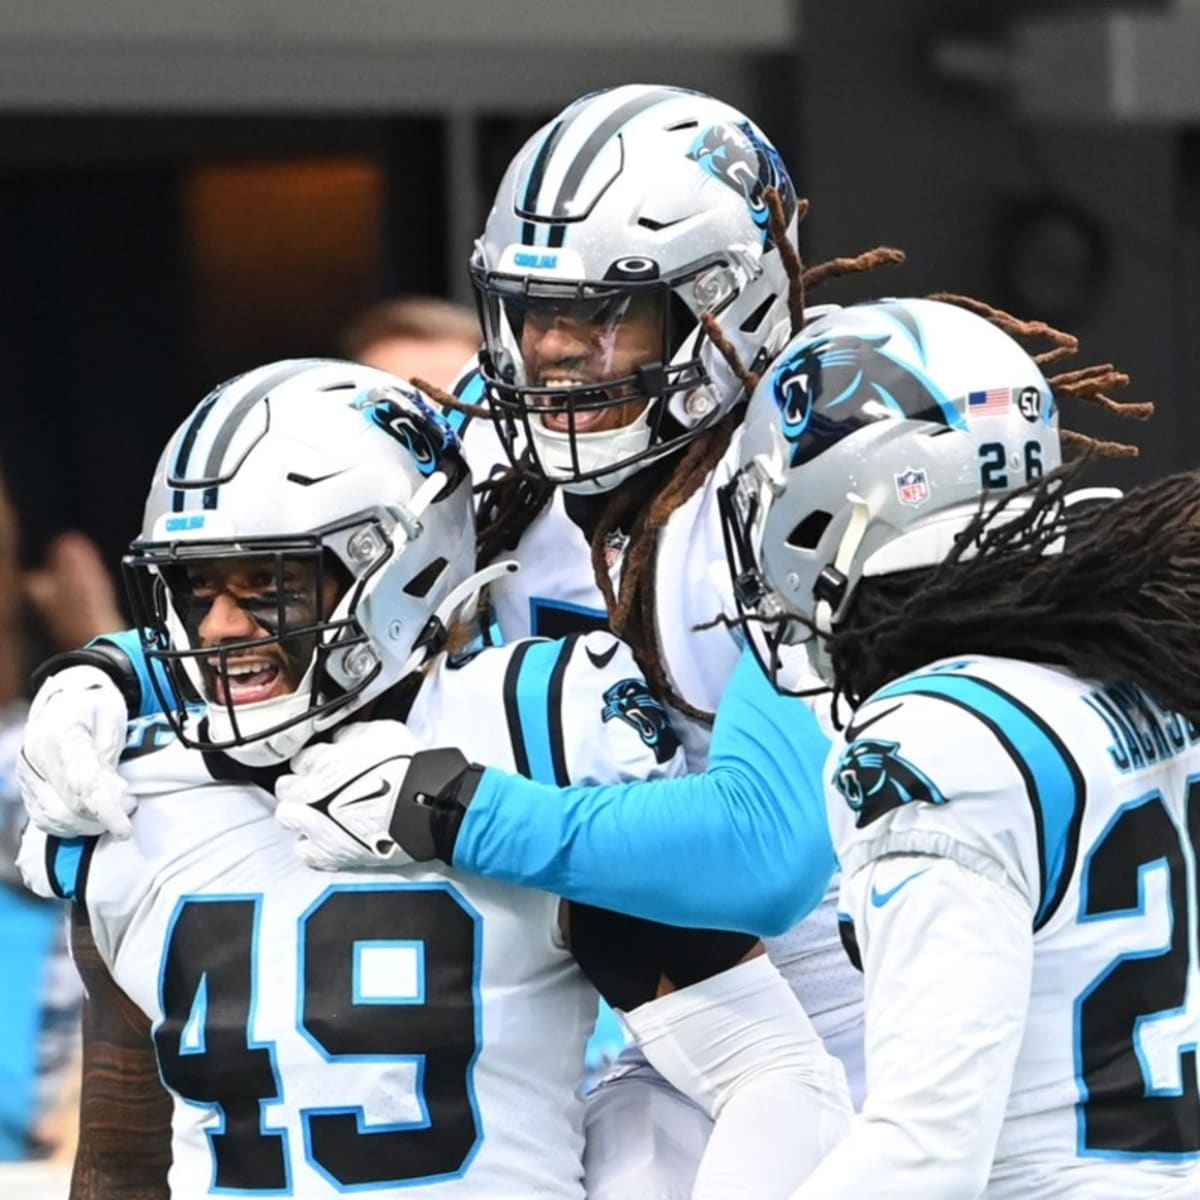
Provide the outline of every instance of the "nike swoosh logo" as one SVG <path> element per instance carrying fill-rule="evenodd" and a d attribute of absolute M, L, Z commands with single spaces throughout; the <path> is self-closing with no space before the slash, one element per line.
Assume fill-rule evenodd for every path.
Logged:
<path fill-rule="evenodd" d="M 847 726 L 845 734 L 845 739 L 848 744 L 855 740 L 870 726 L 897 710 L 902 705 L 898 703 L 884 711 L 875 715 L 856 726 L 852 720 Z"/>
<path fill-rule="evenodd" d="M 337 476 L 345 472 L 343 468 L 338 470 L 318 477 L 311 477 L 295 472 L 289 472 L 286 479 L 302 486 L 310 486 Z"/>
<path fill-rule="evenodd" d="M 619 643 L 614 641 L 607 651 L 598 655 L 593 653 L 589 647 L 585 646 L 585 653 L 594 667 L 599 670 L 604 669 L 611 662 L 619 647 Z"/>
<path fill-rule="evenodd" d="M 873 907 L 882 908 L 903 888 L 914 879 L 925 873 L 930 868 L 925 868 L 915 872 L 901 881 L 893 887 L 881 893 L 872 885 L 870 900 Z"/>
<path fill-rule="evenodd" d="M 344 801 L 340 807 L 347 807 L 371 800 L 379 797 L 385 794 L 390 790 L 391 785 L 386 779 L 380 783 L 378 788 L 371 792 L 362 795 L 351 800 Z"/>

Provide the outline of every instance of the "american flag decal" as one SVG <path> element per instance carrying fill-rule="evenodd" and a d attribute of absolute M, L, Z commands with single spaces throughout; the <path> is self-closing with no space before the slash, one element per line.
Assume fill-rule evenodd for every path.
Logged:
<path fill-rule="evenodd" d="M 1011 398 L 1012 390 L 1008 388 L 999 388 L 969 393 L 967 399 L 967 410 L 969 415 L 976 416 L 1007 415 Z"/>

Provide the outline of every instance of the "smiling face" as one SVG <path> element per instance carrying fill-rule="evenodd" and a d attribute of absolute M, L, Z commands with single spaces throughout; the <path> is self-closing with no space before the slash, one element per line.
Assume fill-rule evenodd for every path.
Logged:
<path fill-rule="evenodd" d="M 339 584 L 332 574 L 319 574 L 313 561 L 263 556 L 208 560 L 186 566 L 183 586 L 175 588 L 189 639 L 194 648 L 222 651 L 199 659 L 207 700 L 221 704 L 244 705 L 268 700 L 294 692 L 307 669 L 315 644 L 313 633 L 303 634 L 332 610 L 338 600 Z"/>
<path fill-rule="evenodd" d="M 577 391 L 572 423 L 575 433 L 595 433 L 627 426 L 645 409 L 648 399 L 631 382 L 605 388 L 605 383 L 630 377 L 642 366 L 664 357 L 664 315 L 659 301 L 650 296 L 625 295 L 601 301 L 531 301 L 522 317 L 520 348 L 529 385 L 541 388 L 563 387 L 563 396 L 545 395 L 538 399 L 545 428 L 560 432 L 571 432 L 571 413 L 566 406 L 566 390 L 597 385 L 581 402 Z M 583 407 L 597 402 L 603 406 Z"/>

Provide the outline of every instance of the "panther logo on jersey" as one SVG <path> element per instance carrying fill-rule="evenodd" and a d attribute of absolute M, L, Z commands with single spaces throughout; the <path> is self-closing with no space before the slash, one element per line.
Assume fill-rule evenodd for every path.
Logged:
<path fill-rule="evenodd" d="M 769 215 L 764 196 L 766 187 L 774 187 L 780 196 L 786 223 L 790 221 L 796 209 L 795 190 L 779 154 L 749 122 L 712 125 L 695 139 L 687 155 L 705 171 L 742 195 L 753 219 L 762 232 L 764 246 L 769 239 L 768 221 Z"/>
<path fill-rule="evenodd" d="M 673 757 L 679 745 L 678 738 L 670 724 L 668 715 L 662 703 L 652 696 L 645 682 L 637 679 L 624 679 L 610 687 L 603 695 L 602 721 L 606 723 L 615 718 L 624 721 L 636 730 L 644 743 L 652 749 L 658 763 L 667 762 Z"/>
<path fill-rule="evenodd" d="M 856 827 L 863 828 L 890 810 L 918 801 L 942 805 L 946 801 L 937 787 L 923 773 L 897 753 L 899 743 L 871 738 L 861 738 L 854 741 L 842 754 L 835 769 L 832 781 L 849 806 L 857 814 Z"/>
<path fill-rule="evenodd" d="M 804 343 L 780 360 L 772 371 L 773 397 L 782 415 L 782 432 L 792 447 L 791 467 L 811 460 L 835 443 L 874 420 L 895 415 L 897 408 L 908 418 L 949 426 L 952 411 L 915 370 L 882 351 L 892 335 L 885 335 L 820 337 Z"/>

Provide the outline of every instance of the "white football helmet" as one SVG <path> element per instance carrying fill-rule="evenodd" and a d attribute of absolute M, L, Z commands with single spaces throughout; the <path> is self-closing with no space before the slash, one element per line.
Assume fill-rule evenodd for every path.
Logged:
<path fill-rule="evenodd" d="M 734 591 L 752 643 L 770 677 L 779 680 L 784 647 L 805 642 L 814 668 L 832 683 L 819 632 L 830 632 L 846 614 L 861 579 L 935 565 L 948 556 L 957 536 L 979 512 L 1061 465 L 1057 405 L 1041 369 L 1016 341 L 986 319 L 948 303 L 920 299 L 883 300 L 831 311 L 811 323 L 782 351 L 754 393 L 741 434 L 738 470 L 719 496 Z"/>
<path fill-rule="evenodd" d="M 285 761 L 316 733 L 338 723 L 410 673 L 434 651 L 474 569 L 474 522 L 469 472 L 453 430 L 413 387 L 379 370 L 333 360 L 294 360 L 269 364 L 220 385 L 203 400 L 171 438 L 160 460 L 146 503 L 142 533 L 125 561 L 127 585 L 149 663 L 163 667 L 179 702 L 161 692 L 159 699 L 184 744 L 226 753 L 255 767 Z M 218 596 L 227 594 L 258 630 L 252 638 L 213 641 L 199 633 Z M 239 598 L 226 581 L 240 570 L 254 575 Z M 279 672 L 290 674 L 293 686 L 280 695 Z"/>
<path fill-rule="evenodd" d="M 790 237 L 795 235 L 796 191 L 776 149 L 748 118 L 727 104 L 696 92 L 661 86 L 629 85 L 591 94 L 574 102 L 530 139 L 509 166 L 471 261 L 485 338 L 481 372 L 501 437 L 513 462 L 537 478 L 580 492 L 606 491 L 716 423 L 741 395 L 741 386 L 697 320 L 712 313 L 747 368 L 760 369 L 788 336 L 786 271 L 769 235 L 764 190 L 773 186 L 780 194 Z M 548 330 L 570 327 L 578 337 L 575 345 L 555 348 L 537 341 Z M 634 352 L 623 349 L 627 331 L 635 325 L 644 333 Z M 523 446 L 531 452 L 529 464 L 517 463 Z"/>

